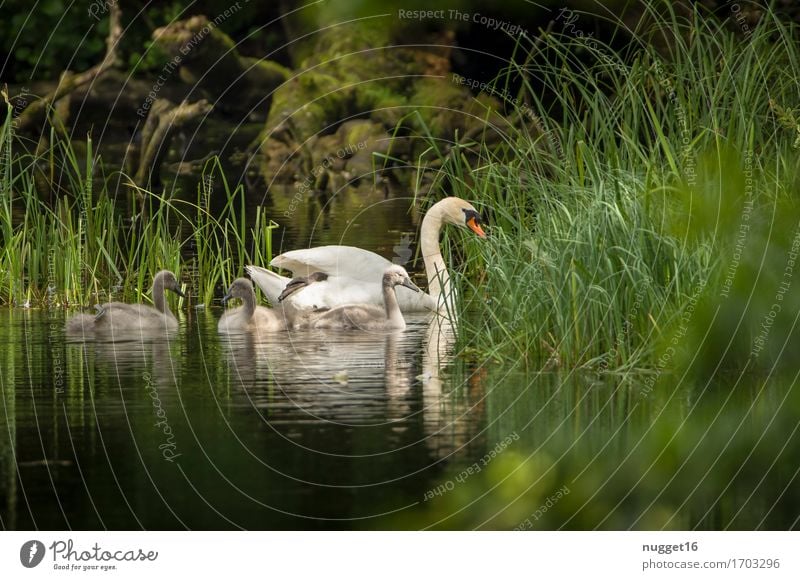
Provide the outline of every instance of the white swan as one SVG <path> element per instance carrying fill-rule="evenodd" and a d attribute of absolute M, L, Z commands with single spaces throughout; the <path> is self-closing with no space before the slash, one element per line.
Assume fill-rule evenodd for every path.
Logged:
<path fill-rule="evenodd" d="M 231 285 L 222 301 L 224 305 L 233 298 L 239 298 L 242 302 L 242 306 L 226 311 L 218 322 L 218 331 L 224 333 L 248 331 L 265 332 L 272 332 L 285 330 L 287 326 L 282 310 L 270 309 L 256 305 L 256 297 L 251 281 L 245 278 L 237 278 Z"/>
<path fill-rule="evenodd" d="M 306 314 L 298 321 L 293 321 L 293 328 L 330 329 L 389 330 L 405 330 L 406 324 L 399 306 L 396 294 L 396 287 L 403 286 L 415 292 L 420 292 L 419 288 L 411 281 L 405 269 L 397 265 L 390 265 L 385 271 L 381 279 L 381 283 L 383 298 L 383 308 L 372 304 L 355 304 L 339 306 L 317 314 Z"/>
<path fill-rule="evenodd" d="M 307 276 L 319 271 L 328 277 L 299 289 L 286 301 L 298 310 L 334 308 L 346 304 L 383 304 L 382 286 L 378 281 L 383 273 L 392 263 L 379 255 L 356 247 L 332 245 L 286 252 L 271 260 L 270 266 L 291 271 L 295 277 Z M 397 298 L 401 310 L 405 312 L 436 310 L 451 308 L 443 297 L 450 297 L 450 279 L 439 245 L 439 237 L 442 226 L 446 223 L 470 229 L 481 237 L 485 237 L 478 212 L 471 204 L 457 197 L 448 197 L 432 205 L 423 219 L 420 232 L 420 242 L 428 283 L 428 293 L 416 292 L 401 287 L 397 289 Z M 278 299 L 291 279 L 260 267 L 249 265 L 246 270 L 274 306 Z"/>
<path fill-rule="evenodd" d="M 73 317 L 66 324 L 66 333 L 71 334 L 91 335 L 97 333 L 120 334 L 128 332 L 155 331 L 172 331 L 178 328 L 177 320 L 170 310 L 165 297 L 165 290 L 170 290 L 180 296 L 185 297 L 174 274 L 167 270 L 162 270 L 155 275 L 153 282 L 152 294 L 154 307 L 142 304 L 131 304 L 120 302 L 113 302 L 94 306 L 97 312 L 95 316 L 80 314 Z"/>

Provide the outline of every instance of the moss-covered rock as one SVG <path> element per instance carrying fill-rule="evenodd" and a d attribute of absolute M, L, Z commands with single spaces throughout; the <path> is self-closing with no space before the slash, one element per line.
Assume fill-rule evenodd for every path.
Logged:
<path fill-rule="evenodd" d="M 416 30 L 413 45 L 392 36 L 400 30 L 388 19 L 366 19 L 321 29 L 299 41 L 293 50 L 295 76 L 277 89 L 259 148 L 267 158 L 266 168 L 280 173 L 267 175 L 268 179 L 286 180 L 308 172 L 340 150 L 347 150 L 343 164 L 339 158 L 325 168 L 325 178 L 315 184 L 329 189 L 341 181 L 355 180 L 381 169 L 394 167 L 396 160 L 413 163 L 421 152 L 429 147 L 428 135 L 444 143 L 466 138 L 500 139 L 508 124 L 502 115 L 505 105 L 486 93 L 476 97 L 450 72 L 450 52 L 455 40 L 452 32 Z M 488 126 L 493 135 L 482 134 Z"/>
<path fill-rule="evenodd" d="M 451 77 L 422 79 L 415 84 L 415 92 L 410 99 L 419 113 L 419 117 L 412 120 L 411 124 L 415 130 L 430 134 L 437 139 L 452 140 L 457 133 L 461 136 L 492 127 L 502 130 L 509 123 L 499 112 L 504 108 L 499 100 L 489 95 L 482 93 L 475 98 L 468 89 L 453 81 Z"/>
<path fill-rule="evenodd" d="M 339 137 L 340 147 L 336 154 L 346 159 L 344 169 L 346 173 L 345 177 L 351 180 L 359 180 L 365 177 L 372 176 L 375 167 L 381 167 L 382 159 L 374 154 L 381 154 L 385 155 L 389 152 L 391 141 L 390 136 L 381 124 L 368 120 L 353 120 L 342 124 L 337 132 Z"/>
<path fill-rule="evenodd" d="M 327 141 L 312 138 L 336 133 L 335 146 L 342 147 L 367 140 L 367 145 L 349 155 L 345 170 L 353 176 L 372 171 L 373 153 L 389 153 L 390 137 L 394 129 L 410 116 L 414 106 L 415 83 L 426 76 L 446 73 L 449 69 L 449 48 L 441 49 L 438 42 L 431 42 L 432 48 L 398 46 L 391 33 L 388 22 L 360 21 L 321 30 L 293 50 L 293 57 L 300 59 L 295 68 L 295 76 L 276 91 L 266 127 L 259 144 L 262 154 L 274 156 L 278 148 L 272 141 L 293 142 L 303 148 L 322 147 Z M 306 158 L 320 157 L 317 151 L 307 154 Z M 268 161 L 266 166 L 275 167 L 274 163 Z"/>
<path fill-rule="evenodd" d="M 341 117 L 348 115 L 352 108 L 352 90 L 342 86 L 336 78 L 321 72 L 310 71 L 292 79 L 276 91 L 271 109 L 265 137 L 270 138 L 274 132 L 288 130 L 295 141 L 302 143 L 318 133 L 332 132 Z"/>
<path fill-rule="evenodd" d="M 169 77 L 177 70 L 182 81 L 194 86 L 199 93 L 198 97 L 205 96 L 220 110 L 238 113 L 262 112 L 264 116 L 269 109 L 271 93 L 290 76 L 290 71 L 277 63 L 241 56 L 236 49 L 234 42 L 211 21 L 202 14 L 185 20 L 178 21 L 156 30 L 153 35 L 154 40 L 163 51 L 172 56 L 159 77 L 162 82 L 169 82 Z M 224 91 L 220 93 L 220 87 L 224 87 Z"/>

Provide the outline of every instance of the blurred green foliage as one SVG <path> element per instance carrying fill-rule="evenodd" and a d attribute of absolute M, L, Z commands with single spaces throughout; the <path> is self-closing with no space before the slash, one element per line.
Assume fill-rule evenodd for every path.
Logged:
<path fill-rule="evenodd" d="M 545 423 L 550 432 L 545 435 L 529 423 L 533 414 L 520 421 L 503 421 L 506 431 L 489 430 L 489 449 L 510 432 L 520 434 L 520 440 L 485 465 L 478 458 L 478 473 L 457 479 L 463 472 L 460 465 L 451 468 L 441 480 L 439 492 L 420 497 L 419 507 L 396 517 L 390 527 L 444 529 L 552 530 L 633 529 L 790 529 L 798 527 L 800 498 L 794 485 L 800 441 L 797 430 L 800 396 L 787 381 L 731 389 L 728 383 L 709 387 L 707 392 L 686 406 L 675 403 L 648 410 L 651 421 L 623 425 L 623 429 L 599 428 L 573 406 Z M 552 414 L 562 403 L 538 393 L 539 383 L 535 380 L 527 390 L 514 389 L 515 405 L 537 404 L 535 413 Z M 511 400 L 511 389 L 491 390 L 489 399 Z M 561 376 L 560 397 L 580 381 Z M 509 407 L 502 406 L 488 416 L 489 423 L 496 422 Z M 612 405 L 624 395 L 608 391 L 608 400 Z M 516 388 L 521 384 L 511 377 Z"/>
<path fill-rule="evenodd" d="M 104 39 L 108 31 L 108 19 L 97 21 L 88 16 L 88 8 L 91 3 L 85 0 L 73 2 L 61 0 L 44 0 L 34 4 L 19 1 L 5 2 L 0 7 L 0 50 L 7 55 L 6 66 L 3 71 L 4 80 L 22 82 L 33 78 L 37 79 L 46 78 L 57 79 L 59 74 L 68 67 L 72 70 L 84 70 L 95 64 L 105 51 Z"/>

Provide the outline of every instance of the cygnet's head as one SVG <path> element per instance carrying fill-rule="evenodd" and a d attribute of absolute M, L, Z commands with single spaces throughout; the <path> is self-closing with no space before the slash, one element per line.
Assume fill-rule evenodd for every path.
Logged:
<path fill-rule="evenodd" d="M 278 297 L 278 302 L 281 302 L 287 298 L 292 294 L 309 285 L 318 282 L 322 282 L 328 280 L 328 274 L 321 272 L 314 272 L 305 277 L 298 277 L 293 279 L 287 284 L 282 292 Z"/>
<path fill-rule="evenodd" d="M 179 296 L 185 298 L 185 294 L 181 290 L 180 285 L 175 276 L 171 271 L 166 270 L 162 270 L 155 275 L 154 280 L 154 288 L 160 284 L 161 284 L 164 289 L 169 290 L 175 293 Z"/>
<path fill-rule="evenodd" d="M 222 300 L 222 304 L 225 305 L 230 300 L 236 298 L 243 300 L 249 297 L 249 298 L 254 299 L 255 294 L 252 283 L 249 279 L 243 278 L 237 278 L 231 285 Z"/>
<path fill-rule="evenodd" d="M 402 267 L 398 265 L 393 265 L 385 270 L 383 277 L 383 285 L 385 286 L 394 287 L 399 285 L 404 286 L 412 290 L 419 292 L 420 290 L 411 280 L 406 270 Z"/>

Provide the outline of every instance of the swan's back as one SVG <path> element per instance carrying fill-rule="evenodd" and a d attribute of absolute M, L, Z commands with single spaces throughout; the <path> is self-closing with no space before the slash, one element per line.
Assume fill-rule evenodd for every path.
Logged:
<path fill-rule="evenodd" d="M 281 311 L 277 309 L 269 309 L 262 306 L 258 306 L 255 311 L 253 317 L 253 323 L 258 331 L 275 332 L 286 330 L 286 322 L 280 315 Z"/>
<path fill-rule="evenodd" d="M 342 306 L 329 310 L 311 318 L 309 324 L 311 328 L 320 329 L 340 329 L 349 330 L 353 329 L 372 330 L 394 328 L 388 319 L 384 308 L 370 304 L 355 304 Z"/>
<path fill-rule="evenodd" d="M 285 330 L 287 326 L 286 322 L 275 309 L 269 309 L 258 305 L 250 318 L 246 314 L 244 305 L 228 310 L 223 314 L 218 323 L 218 331 L 224 333 L 247 332 L 255 331 L 260 332 L 276 332 Z"/>
<path fill-rule="evenodd" d="M 271 266 L 291 271 L 294 277 L 307 276 L 315 272 L 323 272 L 332 277 L 339 277 L 373 284 L 385 269 L 393 264 L 390 261 L 373 252 L 352 246 L 330 245 L 319 247 L 289 251 L 277 256 L 270 262 Z"/>
<path fill-rule="evenodd" d="M 98 313 L 95 317 L 95 331 L 130 331 L 153 330 L 174 330 L 178 328 L 178 322 L 171 313 L 163 313 L 150 306 L 139 304 L 129 304 L 117 302 L 113 302 L 97 307 Z"/>
<path fill-rule="evenodd" d="M 95 329 L 95 317 L 87 314 L 77 314 L 67 321 L 65 328 L 67 334 L 76 335 L 89 335 L 94 333 Z"/>
<path fill-rule="evenodd" d="M 220 319 L 218 323 L 218 330 L 223 333 L 234 332 L 271 332 L 285 330 L 286 324 L 274 309 L 269 309 L 256 305 L 256 298 L 251 281 L 245 278 L 237 278 L 230 286 L 226 295 L 223 299 L 223 304 L 232 299 L 238 299 L 242 301 L 242 305 L 236 308 L 227 310 Z"/>

